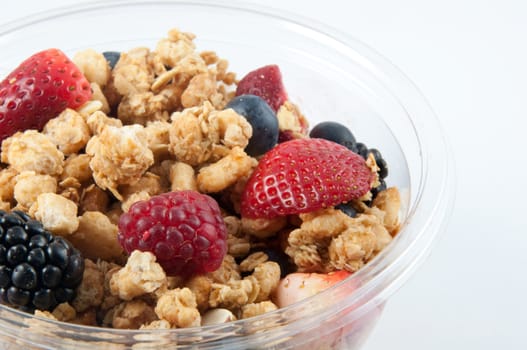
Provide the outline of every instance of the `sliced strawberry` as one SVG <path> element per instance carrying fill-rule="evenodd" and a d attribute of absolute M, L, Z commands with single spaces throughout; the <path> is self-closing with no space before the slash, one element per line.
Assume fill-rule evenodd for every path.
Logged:
<path fill-rule="evenodd" d="M 16 132 L 31 129 L 41 130 L 48 120 L 56 116 L 66 108 L 77 108 L 91 98 L 90 84 L 75 64 L 61 51 L 57 49 L 49 49 L 33 55 L 23 62 L 0 83 L 0 142 Z"/>
<path fill-rule="evenodd" d="M 287 94 L 282 81 L 282 76 L 279 67 L 276 65 L 268 65 L 250 72 L 239 81 L 236 92 L 236 96 L 247 94 L 255 95 L 260 97 L 267 102 L 272 109 L 277 112 L 281 105 L 288 99 Z"/>
<path fill-rule="evenodd" d="M 269 218 L 286 215 L 303 213 L 337 205 L 360 197 L 370 190 L 373 175 L 362 157 L 349 150 L 345 147 L 328 140 L 304 138 L 287 141 L 276 146 L 262 157 L 257 167 L 250 177 L 242 194 L 241 205 L 242 216 L 250 218 Z"/>
<path fill-rule="evenodd" d="M 293 273 L 288 275 L 281 280 L 275 292 L 273 300 L 279 308 L 285 307 L 317 294 L 343 280 L 351 275 L 351 273 L 347 271 L 337 271 L 326 274 L 314 273 Z"/>

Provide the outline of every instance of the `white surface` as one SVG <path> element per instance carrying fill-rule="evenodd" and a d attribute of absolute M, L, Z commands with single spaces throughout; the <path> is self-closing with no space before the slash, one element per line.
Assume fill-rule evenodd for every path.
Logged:
<path fill-rule="evenodd" d="M 291 1 L 259 0 L 264 5 L 300 12 L 336 27 L 373 47 L 402 69 L 421 89 L 442 121 L 456 153 L 458 180 L 457 204 L 449 229 L 441 239 L 432 255 L 405 286 L 390 299 L 381 320 L 364 349 L 526 349 L 527 297 L 527 230 L 525 226 L 525 203 L 526 143 L 527 59 L 527 2 L 520 0 L 455 0 L 429 1 L 412 0 L 326 1 Z M 68 0 L 28 0 L 9 3 L 0 13 L 0 23 L 37 11 L 73 3 Z M 65 35 L 75 29 L 65 27 Z M 109 31 L 113 24 L 107 23 Z"/>

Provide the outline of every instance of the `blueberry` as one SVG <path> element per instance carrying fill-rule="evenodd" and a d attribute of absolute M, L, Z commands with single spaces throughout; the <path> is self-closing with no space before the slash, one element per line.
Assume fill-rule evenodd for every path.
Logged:
<path fill-rule="evenodd" d="M 280 266 L 281 278 L 284 278 L 288 274 L 294 271 L 290 258 L 286 253 L 279 249 L 274 249 L 270 247 L 255 251 L 260 251 L 264 253 L 268 256 L 268 260 L 275 262 Z"/>
<path fill-rule="evenodd" d="M 114 51 L 106 51 L 102 53 L 104 54 L 103 55 L 109 64 L 111 69 L 113 69 L 120 58 L 120 52 Z"/>
<path fill-rule="evenodd" d="M 267 103 L 260 97 L 253 95 L 240 95 L 231 100 L 225 108 L 231 108 L 239 114 L 245 117 L 252 127 L 253 133 L 245 150 L 250 156 L 257 156 L 265 153 L 271 149 L 277 144 L 279 135 L 278 120 L 275 113 Z"/>
<path fill-rule="evenodd" d="M 354 151 L 356 142 L 354 135 L 351 132 L 346 126 L 337 122 L 329 121 L 325 121 L 327 122 L 322 122 L 314 126 L 309 135 L 312 138 L 320 138 L 335 142 L 344 146 L 353 151 Z"/>
<path fill-rule="evenodd" d="M 342 203 L 336 206 L 335 205 L 335 209 L 339 209 L 340 210 L 345 214 L 350 217 L 353 218 L 357 216 L 357 211 L 348 203 Z"/>

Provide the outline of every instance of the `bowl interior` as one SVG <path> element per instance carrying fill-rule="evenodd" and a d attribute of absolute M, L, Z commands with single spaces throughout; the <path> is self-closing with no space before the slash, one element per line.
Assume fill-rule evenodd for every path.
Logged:
<path fill-rule="evenodd" d="M 385 70 L 386 61 L 379 62 L 375 53 L 352 39 L 342 40 L 340 35 L 324 26 L 274 11 L 226 1 L 204 2 L 157 1 L 153 2 L 131 1 L 111 1 L 78 6 L 40 14 L 0 27 L 0 76 L 5 76 L 24 59 L 37 51 L 52 47 L 60 48 L 71 57 L 76 51 L 87 48 L 103 51 L 125 51 L 140 45 L 154 49 L 157 41 L 173 27 L 196 34 L 196 44 L 199 51 L 212 50 L 230 62 L 230 69 L 241 77 L 248 71 L 267 64 L 279 64 L 290 99 L 298 105 L 312 126 L 321 121 L 332 120 L 346 124 L 353 132 L 357 140 L 381 151 L 389 166 L 388 186 L 398 186 L 403 197 L 401 215 L 403 220 L 416 210 L 426 173 L 427 158 L 423 156 L 422 137 L 419 133 L 420 121 L 410 114 L 409 107 L 389 82 L 395 72 L 393 68 Z M 377 262 L 401 244 L 401 238 L 407 243 L 419 232 L 407 233 L 403 231 L 385 251 L 376 258 Z M 370 269 L 362 273 L 364 281 L 381 278 Z M 377 282 L 376 288 L 384 288 L 383 284 Z M 375 273 L 385 268 L 383 264 Z M 414 93 L 404 90 L 401 94 Z M 359 297 L 369 294 L 365 291 Z"/>

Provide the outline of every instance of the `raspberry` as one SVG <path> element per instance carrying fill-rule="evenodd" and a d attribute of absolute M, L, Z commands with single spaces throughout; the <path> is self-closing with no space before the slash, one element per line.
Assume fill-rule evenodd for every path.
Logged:
<path fill-rule="evenodd" d="M 124 250 L 129 253 L 135 250 L 152 252 L 156 256 L 159 263 L 168 275 L 186 277 L 197 274 L 211 272 L 219 268 L 227 251 L 227 231 L 218 205 L 215 200 L 208 196 L 197 192 L 188 190 L 161 194 L 153 197 L 146 201 L 139 201 L 133 204 L 128 211 L 120 217 L 118 239 Z"/>

